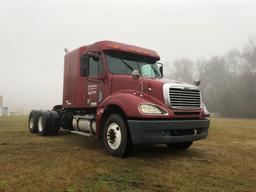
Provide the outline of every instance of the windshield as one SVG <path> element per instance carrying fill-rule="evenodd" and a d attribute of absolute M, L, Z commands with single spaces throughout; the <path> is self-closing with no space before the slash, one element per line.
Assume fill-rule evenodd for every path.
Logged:
<path fill-rule="evenodd" d="M 120 74 L 131 75 L 132 71 L 136 69 L 137 70 L 139 70 L 142 76 L 150 78 L 161 78 L 161 75 L 159 71 L 158 66 L 156 61 L 150 58 L 148 58 L 132 54 L 125 53 L 111 52 L 107 52 L 106 55 L 107 62 L 109 69 L 112 74 Z"/>

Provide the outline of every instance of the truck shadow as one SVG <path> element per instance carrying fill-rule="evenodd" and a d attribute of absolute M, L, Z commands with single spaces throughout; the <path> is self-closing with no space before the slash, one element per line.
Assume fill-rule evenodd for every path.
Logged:
<path fill-rule="evenodd" d="M 187 150 L 177 150 L 169 149 L 167 146 L 163 145 L 141 145 L 139 146 L 134 146 L 130 156 L 136 158 L 136 157 L 139 158 L 163 158 L 167 157 L 180 158 L 184 157 L 185 158 L 204 158 L 206 155 L 205 151 L 194 147 L 193 146 Z"/>
<path fill-rule="evenodd" d="M 133 146 L 132 150 L 128 155 L 127 157 L 136 158 L 165 158 L 170 157 L 175 159 L 176 158 L 204 158 L 208 153 L 204 150 L 192 145 L 189 149 L 184 151 L 180 150 L 174 150 L 170 149 L 165 145 L 137 145 Z M 75 135 L 68 132 L 62 132 L 58 134 L 65 139 L 67 143 L 69 143 L 74 146 L 79 146 L 83 148 L 91 150 L 100 151 L 102 152 L 102 155 L 104 155 L 103 148 L 102 144 L 99 141 L 96 137 L 86 138 L 83 136 Z"/>

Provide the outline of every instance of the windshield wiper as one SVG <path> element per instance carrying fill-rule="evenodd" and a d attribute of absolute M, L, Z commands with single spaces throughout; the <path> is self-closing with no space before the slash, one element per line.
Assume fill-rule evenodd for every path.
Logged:
<path fill-rule="evenodd" d="M 128 69 L 130 69 L 131 73 L 134 69 L 130 66 L 132 65 L 130 65 L 126 62 L 120 58 L 119 58 L 121 62 L 123 62 Z"/>

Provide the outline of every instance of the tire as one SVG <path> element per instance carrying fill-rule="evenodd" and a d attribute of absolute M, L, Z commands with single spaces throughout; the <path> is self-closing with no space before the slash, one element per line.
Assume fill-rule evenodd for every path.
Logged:
<path fill-rule="evenodd" d="M 70 112 L 65 112 L 64 116 L 63 114 L 62 124 L 62 128 L 68 130 L 72 130 L 73 128 L 72 122 L 73 120 L 73 114 Z"/>
<path fill-rule="evenodd" d="M 38 123 L 38 134 L 42 136 L 46 136 L 50 135 L 51 127 L 51 115 L 50 113 L 46 111 L 42 111 L 39 116 Z"/>
<path fill-rule="evenodd" d="M 61 119 L 62 118 L 64 113 L 63 113 L 62 109 L 62 105 L 57 105 L 53 107 L 52 111 L 54 111 L 58 113 L 59 119 Z"/>
<path fill-rule="evenodd" d="M 44 111 L 40 113 L 38 120 L 38 134 L 42 136 L 48 136 L 57 135 L 58 134 L 59 126 L 60 126 L 58 113 L 54 111 Z"/>
<path fill-rule="evenodd" d="M 54 111 L 50 111 L 51 117 L 51 122 L 50 135 L 57 135 L 60 127 L 60 120 L 58 112 Z"/>
<path fill-rule="evenodd" d="M 40 111 L 32 110 L 29 115 L 28 122 L 28 128 L 30 133 L 37 133 L 38 131 L 38 121 L 40 113 Z"/>
<path fill-rule="evenodd" d="M 120 115 L 116 114 L 111 114 L 107 119 L 104 125 L 103 136 L 103 141 L 104 149 L 106 153 L 112 156 L 121 157 L 125 157 L 130 151 L 131 147 L 131 143 L 129 138 L 128 137 L 128 126 L 127 128 L 126 123 L 124 120 Z"/>
<path fill-rule="evenodd" d="M 190 142 L 175 143 L 173 143 L 167 144 L 168 148 L 178 150 L 187 150 L 193 143 L 193 141 L 188 141 Z"/>

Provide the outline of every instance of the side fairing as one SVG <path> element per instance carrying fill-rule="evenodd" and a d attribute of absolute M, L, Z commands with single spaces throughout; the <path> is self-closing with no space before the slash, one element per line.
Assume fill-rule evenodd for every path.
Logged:
<path fill-rule="evenodd" d="M 68 53 L 65 55 L 64 68 L 64 72 L 63 93 L 63 107 L 66 108 L 79 108 L 86 107 L 85 104 L 85 78 L 80 76 L 80 60 L 81 50 L 82 50 L 86 49 L 84 47 L 72 51 Z"/>

